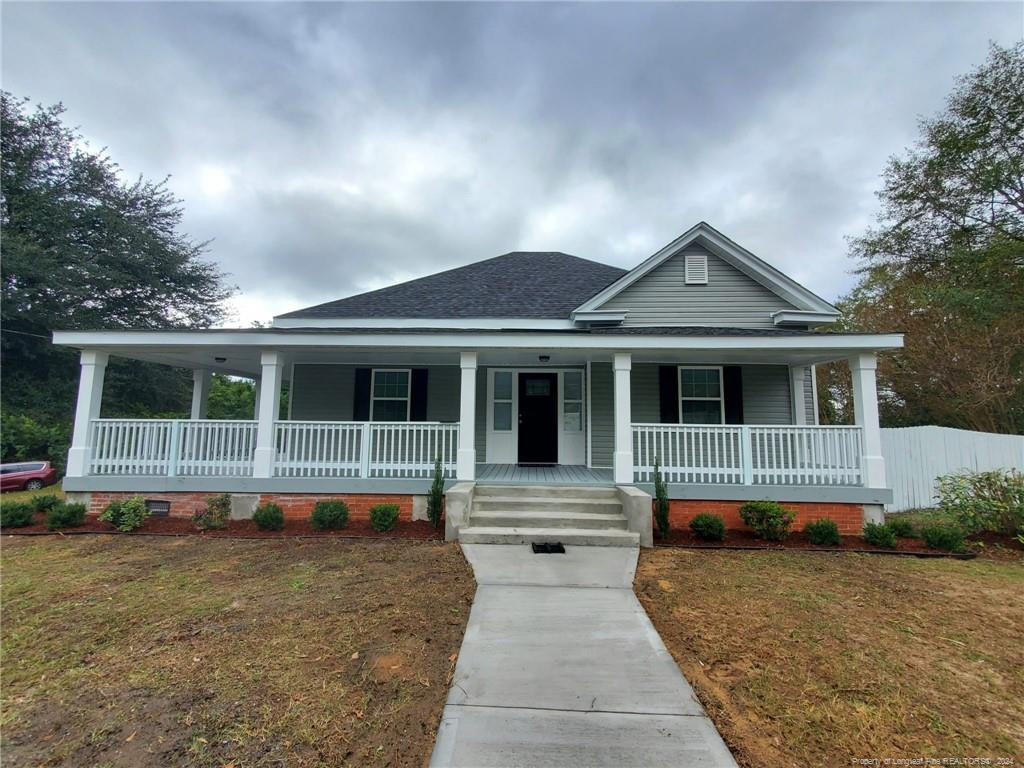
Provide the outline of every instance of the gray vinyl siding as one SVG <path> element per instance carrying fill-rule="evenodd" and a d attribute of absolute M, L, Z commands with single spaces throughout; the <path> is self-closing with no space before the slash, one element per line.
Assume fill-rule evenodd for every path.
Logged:
<path fill-rule="evenodd" d="M 669 259 L 604 304 L 601 309 L 628 309 L 625 325 L 678 325 L 773 328 L 771 312 L 795 307 L 765 287 L 712 253 L 695 245 Z M 684 254 L 693 250 L 706 252 L 708 262 L 708 285 L 686 285 L 684 279 Z"/>
<path fill-rule="evenodd" d="M 742 367 L 743 415 L 745 424 L 776 425 L 792 424 L 791 413 L 790 382 L 788 366 L 752 365 Z"/>
<path fill-rule="evenodd" d="M 814 400 L 812 372 L 814 366 L 808 366 L 804 372 L 804 396 L 806 419 L 806 424 L 811 425 L 816 424 L 816 415 L 814 407 Z"/>
<path fill-rule="evenodd" d="M 292 420 L 350 421 L 353 417 L 353 407 L 355 372 L 356 368 L 369 366 L 322 364 L 296 364 L 290 391 Z M 459 400 L 460 370 L 458 366 L 387 366 L 392 367 L 427 367 L 427 408 L 426 417 L 428 421 L 457 422 L 459 418 Z"/>
<path fill-rule="evenodd" d="M 638 363 L 633 365 L 631 376 L 631 418 L 634 423 L 657 423 L 661 422 L 660 413 L 660 394 L 659 365 Z"/>
<path fill-rule="evenodd" d="M 477 372 L 476 385 L 475 419 L 475 449 L 477 462 L 484 462 L 486 458 L 487 403 L 487 368 L 478 367 Z M 455 407 L 458 409 L 458 400 Z"/>
<path fill-rule="evenodd" d="M 611 467 L 613 458 L 614 427 L 613 374 L 611 362 L 594 362 L 591 366 L 590 388 L 591 408 L 590 422 L 591 428 L 591 457 L 592 467 Z"/>

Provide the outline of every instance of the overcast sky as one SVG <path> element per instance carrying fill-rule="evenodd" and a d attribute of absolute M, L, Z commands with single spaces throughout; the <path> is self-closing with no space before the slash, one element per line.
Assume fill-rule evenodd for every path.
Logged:
<path fill-rule="evenodd" d="M 886 158 L 915 141 L 917 117 L 939 110 L 956 77 L 983 62 L 989 39 L 1008 44 L 1024 35 L 1024 3 L 998 4 L 444 4 L 2 4 L 2 87 L 45 104 L 61 101 L 94 148 L 105 146 L 128 175 L 171 176 L 171 188 L 185 201 L 185 230 L 196 239 L 213 239 L 210 253 L 241 291 L 233 303 L 239 324 L 515 250 L 558 250 L 627 268 L 702 219 L 830 300 L 853 285 L 845 237 L 862 232 L 877 212 L 875 193 Z"/>

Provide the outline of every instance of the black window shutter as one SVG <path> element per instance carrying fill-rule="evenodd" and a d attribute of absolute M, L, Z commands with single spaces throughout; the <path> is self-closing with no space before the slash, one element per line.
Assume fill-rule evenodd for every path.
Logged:
<path fill-rule="evenodd" d="M 357 368 L 355 371 L 354 394 L 353 399 L 353 421 L 370 421 L 370 399 L 371 377 L 371 369 L 367 368 Z"/>
<path fill-rule="evenodd" d="M 678 385 L 679 381 L 678 370 L 677 366 L 659 366 L 659 387 L 660 423 L 679 423 L 679 392 Z"/>
<path fill-rule="evenodd" d="M 725 366 L 723 370 L 723 388 L 725 415 L 725 424 L 743 424 L 742 366 Z"/>
<path fill-rule="evenodd" d="M 427 420 L 427 389 L 428 369 L 422 368 L 412 369 L 410 395 L 411 399 L 410 406 L 410 421 L 419 422 Z"/>

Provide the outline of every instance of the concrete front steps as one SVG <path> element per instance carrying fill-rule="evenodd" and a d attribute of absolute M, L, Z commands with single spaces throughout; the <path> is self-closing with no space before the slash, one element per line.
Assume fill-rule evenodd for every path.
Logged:
<path fill-rule="evenodd" d="M 639 534 L 630 532 L 615 487 L 476 485 L 468 525 L 460 530 L 459 538 L 463 543 L 484 544 L 562 543 L 568 545 L 613 546 L 639 546 Z"/>

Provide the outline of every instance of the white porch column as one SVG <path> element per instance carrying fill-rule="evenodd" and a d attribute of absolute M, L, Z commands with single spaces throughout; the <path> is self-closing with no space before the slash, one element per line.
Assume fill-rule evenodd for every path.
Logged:
<path fill-rule="evenodd" d="M 805 391 L 804 392 L 805 380 L 805 371 L 803 366 L 791 366 L 789 369 L 790 378 L 792 423 L 795 425 L 804 425 L 807 423 L 806 414 Z"/>
<path fill-rule="evenodd" d="M 631 484 L 633 480 L 633 463 L 631 420 L 631 353 L 615 353 L 613 357 L 614 383 L 614 434 L 613 481 L 618 484 Z"/>
<path fill-rule="evenodd" d="M 212 371 L 204 369 L 193 369 L 193 388 L 190 419 L 194 420 L 205 419 L 208 413 L 208 400 L 212 379 Z"/>
<path fill-rule="evenodd" d="M 862 458 L 864 486 L 874 488 L 886 488 L 885 462 L 881 450 L 881 441 L 876 383 L 876 355 L 872 353 L 862 353 L 849 358 L 849 366 L 851 370 L 855 421 L 863 429 L 864 453 Z"/>
<path fill-rule="evenodd" d="M 257 377 L 254 380 L 254 411 L 253 418 L 258 420 L 259 416 L 261 393 L 261 378 Z"/>
<path fill-rule="evenodd" d="M 456 478 L 461 481 L 474 481 L 476 457 L 475 446 L 476 377 L 477 371 L 477 351 L 462 351 L 460 358 L 461 377 L 460 388 L 460 407 L 459 438 L 456 471 Z"/>
<path fill-rule="evenodd" d="M 87 350 L 81 352 L 81 364 L 79 386 L 72 439 L 67 462 L 66 475 L 72 477 L 81 477 L 88 474 L 91 448 L 89 444 L 91 432 L 90 422 L 100 417 L 100 411 L 105 371 L 109 357 L 107 353 Z"/>
<path fill-rule="evenodd" d="M 263 478 L 273 477 L 274 447 L 274 431 L 278 415 L 284 362 L 282 353 L 275 351 L 265 351 L 261 353 L 262 381 L 261 391 L 262 395 L 259 401 L 256 447 L 254 453 L 254 477 Z"/>

